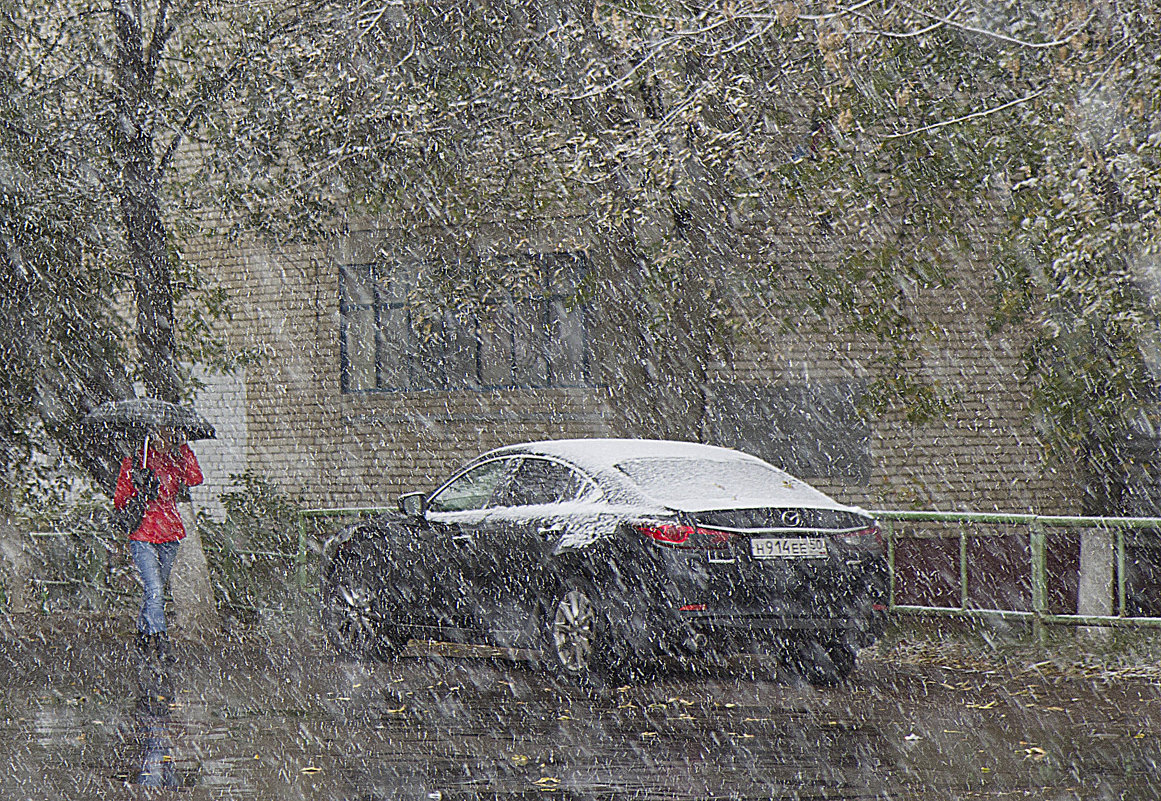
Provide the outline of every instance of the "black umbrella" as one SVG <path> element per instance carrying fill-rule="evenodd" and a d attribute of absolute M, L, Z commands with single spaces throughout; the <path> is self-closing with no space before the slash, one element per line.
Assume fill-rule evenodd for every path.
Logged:
<path fill-rule="evenodd" d="M 82 421 L 83 429 L 97 436 L 128 435 L 134 439 L 157 433 L 160 428 L 167 427 L 180 431 L 188 440 L 210 439 L 216 436 L 215 427 L 193 409 L 153 398 L 135 398 L 105 403 L 90 412 Z"/>
<path fill-rule="evenodd" d="M 145 437 L 156 434 L 161 427 L 173 428 L 190 440 L 214 438 L 216 434 L 213 425 L 192 409 L 152 398 L 135 398 L 108 402 L 99 406 L 83 418 L 80 425 L 81 440 L 87 443 L 81 452 L 85 465 L 109 494 L 113 493 L 122 458 L 140 447 Z"/>

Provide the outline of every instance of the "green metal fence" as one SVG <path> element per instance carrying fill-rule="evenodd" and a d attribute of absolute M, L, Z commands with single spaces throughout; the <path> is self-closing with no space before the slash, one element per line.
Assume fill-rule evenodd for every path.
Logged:
<path fill-rule="evenodd" d="M 298 546 L 295 558 L 297 583 L 300 589 L 310 592 L 316 589 L 310 579 L 309 570 L 312 558 L 321 545 L 321 541 L 329 532 L 328 520 L 344 524 L 351 518 L 369 518 L 392 510 L 396 507 L 343 507 L 330 509 L 308 509 L 300 510 L 297 515 L 298 535 Z M 312 522 L 323 526 L 312 533 L 309 528 Z"/>
<path fill-rule="evenodd" d="M 1074 517 L 992 513 L 956 513 L 882 510 L 871 513 L 882 523 L 886 540 L 889 571 L 889 610 L 892 614 L 973 619 L 995 618 L 1030 622 L 1041 640 L 1048 626 L 1096 626 L 1161 628 L 1161 618 L 1128 614 L 1126 539 L 1127 533 L 1156 531 L 1161 542 L 1161 518 Z M 1066 532 L 1078 535 L 1083 530 L 1103 532 L 1113 539 L 1113 615 L 1089 615 L 1052 612 L 1049 602 L 1054 585 L 1061 578 L 1048 575 L 1048 532 Z M 39 532 L 30 536 L 41 567 L 50 568 L 35 577 L 36 589 L 47 600 L 58 593 L 90 593 L 95 586 L 118 597 L 134 589 L 131 575 L 117 576 L 115 563 L 101 554 L 110 550 L 115 539 L 106 532 Z M 1025 609 L 974 605 L 969 584 L 971 543 L 982 538 L 1012 535 L 994 531 L 996 525 L 1021 531 L 1027 542 L 1030 597 Z M 957 540 L 958 603 L 942 606 L 897 603 L 897 556 L 900 545 L 908 540 Z M 389 511 L 387 506 L 299 510 L 295 516 L 297 546 L 293 552 L 231 549 L 229 559 L 280 563 L 287 566 L 283 574 L 300 594 L 313 594 L 317 589 L 314 573 L 321 544 L 328 535 L 354 518 L 365 518 Z"/>
<path fill-rule="evenodd" d="M 871 513 L 882 523 L 887 540 L 890 587 L 889 611 L 897 614 L 943 616 L 971 619 L 995 618 L 1031 621 L 1038 639 L 1043 640 L 1047 625 L 1082 626 L 1161 627 L 1161 618 L 1127 615 L 1126 532 L 1148 530 L 1161 531 L 1161 518 L 1075 517 L 1016 514 L 913 512 L 882 510 Z M 1052 528 L 1078 532 L 1083 529 L 1104 532 L 1113 537 L 1114 559 L 1115 615 L 1060 614 L 1051 612 L 1048 604 L 1050 585 L 1047 561 L 1047 534 Z M 1030 609 L 979 608 L 971 606 L 968 582 L 969 568 L 969 542 L 976 537 L 997 536 L 981 526 L 998 525 L 1021 527 L 1027 529 L 1031 591 Z M 928 539 L 953 538 L 959 540 L 958 589 L 960 602 L 958 606 L 928 606 L 896 604 L 896 584 L 898 576 L 896 554 L 899 542 L 909 539 Z M 953 533 L 934 531 L 929 528 L 908 529 L 907 524 L 955 524 L 958 528 Z"/>
<path fill-rule="evenodd" d="M 1128 626 L 1161 628 L 1161 618 L 1127 615 L 1126 550 L 1126 532 L 1155 530 L 1161 533 L 1161 518 L 1072 517 L 993 513 L 945 513 L 941 512 L 881 510 L 871 513 L 882 523 L 887 541 L 890 589 L 889 611 L 895 614 L 985 619 L 990 618 L 1029 621 L 1039 639 L 1043 639 L 1047 626 Z M 1085 529 L 1107 532 L 1114 537 L 1115 615 L 1054 614 L 1049 608 L 1050 582 L 1047 566 L 1047 537 L 1050 530 L 1078 532 Z M 1014 526 L 1025 530 L 1028 543 L 1031 592 L 1029 609 L 976 607 L 971 604 L 969 588 L 969 543 L 974 538 L 997 536 L 995 532 L 984 529 L 988 525 Z M 923 606 L 896 603 L 896 545 L 904 539 L 952 538 L 958 541 L 958 606 Z M 367 517 L 388 511 L 389 507 L 353 507 L 334 509 L 310 509 L 299 512 L 299 586 L 312 590 L 306 579 L 308 565 L 314 545 L 308 531 L 308 521 L 344 521 L 353 517 Z M 951 524 L 957 527 L 953 533 L 916 529 L 913 524 Z"/>
<path fill-rule="evenodd" d="M 97 611 L 128 599 L 136 584 L 132 576 L 118 564 L 115 558 L 117 543 L 110 533 L 88 526 L 81 526 L 68 531 L 32 531 L 27 534 L 27 547 L 24 556 L 30 602 L 35 609 L 47 614 L 61 608 L 83 611 Z M 4 602 L 7 607 L 9 590 L 4 587 Z"/>

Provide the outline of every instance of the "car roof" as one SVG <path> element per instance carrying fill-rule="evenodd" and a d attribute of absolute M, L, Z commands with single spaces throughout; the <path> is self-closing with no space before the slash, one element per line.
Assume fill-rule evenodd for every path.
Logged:
<path fill-rule="evenodd" d="M 619 463 L 632 459 L 663 458 L 698 458 L 716 461 L 744 461 L 761 462 L 762 460 L 739 451 L 727 448 L 683 441 L 615 438 L 548 440 L 516 444 L 497 449 L 482 455 L 481 459 L 518 453 L 551 456 L 571 462 L 579 467 L 598 472 L 605 472 Z"/>
<path fill-rule="evenodd" d="M 686 459 L 706 461 L 761 464 L 786 477 L 783 485 L 754 497 L 740 498 L 728 503 L 700 498 L 695 494 L 686 498 L 661 501 L 666 507 L 694 511 L 737 505 L 742 507 L 779 506 L 797 506 L 856 510 L 839 502 L 792 475 L 754 456 L 732 449 L 690 442 L 663 440 L 594 438 L 549 440 L 510 445 L 482 454 L 474 463 L 503 456 L 534 455 L 561 459 L 587 472 L 607 489 L 618 488 L 613 496 L 622 500 L 649 498 L 637 484 L 617 469 L 617 465 L 639 459 Z"/>

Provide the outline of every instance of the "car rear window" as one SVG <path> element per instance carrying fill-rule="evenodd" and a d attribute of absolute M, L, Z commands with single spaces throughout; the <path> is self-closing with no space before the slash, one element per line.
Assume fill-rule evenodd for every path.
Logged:
<path fill-rule="evenodd" d="M 761 498 L 787 488 L 794 479 L 770 466 L 757 462 L 734 460 L 729 461 L 692 458 L 646 458 L 622 461 L 615 466 L 636 484 L 644 494 L 658 501 L 673 503 L 695 500 L 709 503 L 732 501 L 741 498 Z"/>

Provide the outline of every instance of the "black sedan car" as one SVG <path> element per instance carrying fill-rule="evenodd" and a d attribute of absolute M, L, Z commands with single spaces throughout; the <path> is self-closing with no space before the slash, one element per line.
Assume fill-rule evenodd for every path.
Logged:
<path fill-rule="evenodd" d="M 321 574 L 322 617 L 326 634 L 337 650 L 358 657 L 390 655 L 413 638 L 481 642 L 517 649 L 535 649 L 554 670 L 586 682 L 621 681 L 656 658 L 745 649 L 779 650 L 816 683 L 834 683 L 853 670 L 858 647 L 871 643 L 880 629 L 887 569 L 879 527 L 867 513 L 844 505 L 760 459 L 729 449 L 672 441 L 591 439 L 535 442 L 494 449 L 471 462 L 430 494 L 403 495 L 399 511 L 342 530 L 325 544 Z"/>

